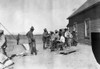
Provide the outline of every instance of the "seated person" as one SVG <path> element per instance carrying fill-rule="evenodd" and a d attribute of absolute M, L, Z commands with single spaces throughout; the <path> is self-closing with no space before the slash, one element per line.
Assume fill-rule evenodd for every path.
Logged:
<path fill-rule="evenodd" d="M 60 50 L 63 50 L 63 47 L 65 43 L 65 38 L 62 33 L 59 40 L 58 41 L 58 45 L 57 43 L 58 49 L 60 46 Z"/>
<path fill-rule="evenodd" d="M 54 43 L 55 37 L 54 36 L 54 32 L 52 32 L 51 31 L 50 36 L 51 48 L 50 47 L 51 51 L 54 51 Z"/>

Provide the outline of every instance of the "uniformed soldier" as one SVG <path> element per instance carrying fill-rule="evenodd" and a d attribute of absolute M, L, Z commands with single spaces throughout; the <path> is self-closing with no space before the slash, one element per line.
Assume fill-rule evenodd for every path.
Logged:
<path fill-rule="evenodd" d="M 37 55 L 36 44 L 36 43 L 33 33 L 34 29 L 33 25 L 30 29 L 30 30 L 26 35 L 28 38 L 28 40 L 30 48 L 30 52 L 31 54 L 35 53 L 35 55 Z"/>
<path fill-rule="evenodd" d="M 4 34 L 4 31 L 2 30 L 0 30 L 0 49 L 3 54 L 7 56 L 6 50 L 7 44 L 7 40 Z"/>

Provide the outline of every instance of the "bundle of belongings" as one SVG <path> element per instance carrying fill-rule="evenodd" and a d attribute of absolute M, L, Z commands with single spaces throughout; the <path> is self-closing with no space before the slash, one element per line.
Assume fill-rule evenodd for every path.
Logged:
<path fill-rule="evenodd" d="M 1 53 L 0 54 L 0 69 L 7 69 L 11 68 L 11 67 L 14 63 L 10 58 Z"/>
<path fill-rule="evenodd" d="M 9 56 L 11 57 L 8 57 L 7 53 L 6 52 L 7 44 L 7 40 L 4 34 L 4 31 L 2 30 L 0 30 L 0 69 L 3 69 L 8 68 L 9 69 L 9 67 L 13 64 L 15 63 L 12 61 L 12 57 L 13 58 L 17 56 L 24 56 L 28 54 L 29 50 L 29 45 L 27 44 L 15 45 L 13 50 L 10 52 L 9 51 L 10 55 Z"/>
<path fill-rule="evenodd" d="M 6 38 L 4 34 L 4 31 L 2 30 L 0 30 L 0 69 L 4 69 L 7 68 L 13 64 L 15 63 L 8 57 L 7 58 L 6 50 L 5 52 L 7 45 L 6 46 L 7 42 Z"/>
<path fill-rule="evenodd" d="M 25 56 L 29 54 L 29 45 L 27 44 L 23 44 L 21 45 L 16 45 L 14 49 L 11 54 L 13 54 L 9 57 L 8 57 L 0 52 L 0 69 L 12 69 L 14 67 L 12 65 L 15 63 L 12 61 L 12 57 L 13 58 L 17 56 Z M 16 49 L 16 47 L 17 47 L 17 48 Z"/>
<path fill-rule="evenodd" d="M 26 56 L 30 54 L 30 53 L 29 49 L 30 51 L 29 44 L 23 44 L 19 45 L 15 45 L 13 51 L 12 49 L 11 54 L 14 54 L 10 56 L 16 56 L 14 55 L 19 56 L 23 56 L 21 57 Z"/>
<path fill-rule="evenodd" d="M 25 51 L 19 54 L 20 55 L 21 55 L 25 56 L 30 54 L 30 51 L 29 44 L 22 44 L 22 45 L 25 50 Z"/>

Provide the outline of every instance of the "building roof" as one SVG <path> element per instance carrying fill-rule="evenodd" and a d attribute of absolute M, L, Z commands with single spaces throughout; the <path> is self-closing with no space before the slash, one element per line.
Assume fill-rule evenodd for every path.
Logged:
<path fill-rule="evenodd" d="M 72 15 L 68 17 L 68 19 L 78 14 L 86 9 L 87 9 L 97 3 L 100 2 L 100 0 L 87 0 L 80 8 L 75 11 Z"/>

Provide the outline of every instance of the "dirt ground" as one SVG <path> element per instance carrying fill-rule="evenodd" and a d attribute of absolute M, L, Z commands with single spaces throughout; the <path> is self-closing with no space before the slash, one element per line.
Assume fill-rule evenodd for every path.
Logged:
<path fill-rule="evenodd" d="M 36 55 L 27 56 L 21 57 L 23 56 L 16 57 L 12 60 L 15 62 L 14 69 L 97 69 L 96 65 L 96 61 L 92 52 L 91 46 L 85 45 L 86 44 L 81 44 L 79 43 L 77 47 L 77 51 L 66 55 L 60 54 L 59 55 L 59 51 L 54 52 L 50 52 L 50 49 L 43 50 L 41 38 L 36 38 L 38 54 L 35 56 Z M 17 53 L 24 50 L 23 47 L 19 46 L 20 47 L 16 46 L 16 40 L 11 39 L 9 40 L 8 41 L 8 45 L 7 52 L 10 57 L 12 55 L 10 54 L 16 53 L 17 51 Z M 27 40 L 28 39 L 21 39 L 20 43 L 22 44 L 24 43 L 28 43 Z M 16 49 L 16 52 L 15 51 Z"/>

